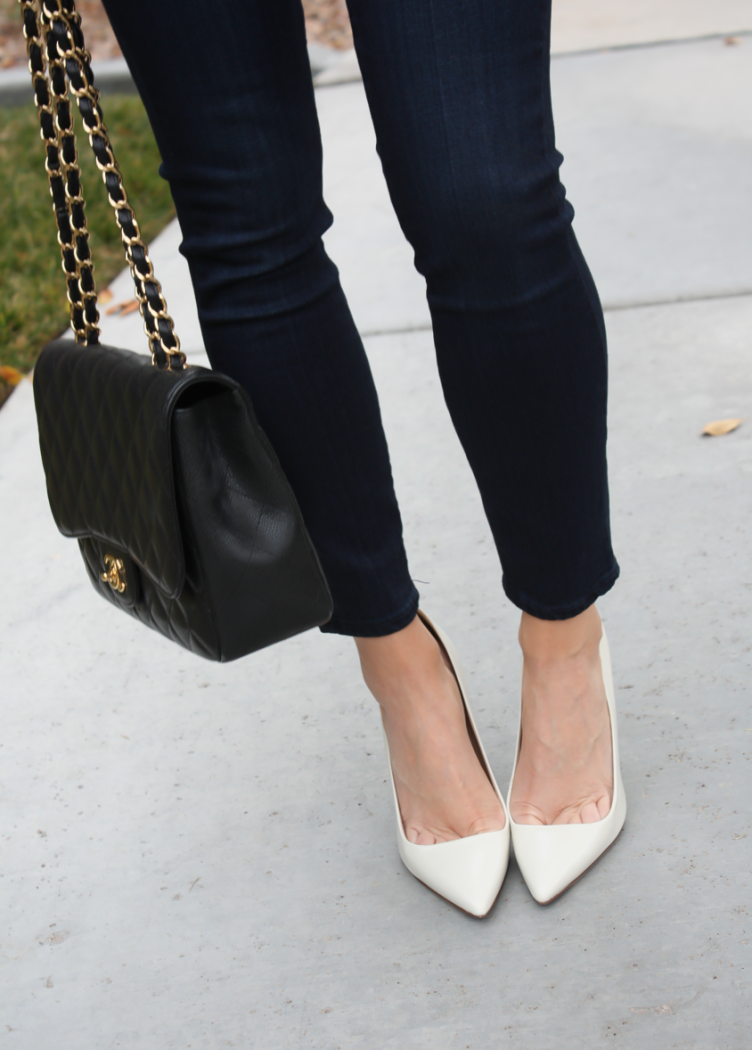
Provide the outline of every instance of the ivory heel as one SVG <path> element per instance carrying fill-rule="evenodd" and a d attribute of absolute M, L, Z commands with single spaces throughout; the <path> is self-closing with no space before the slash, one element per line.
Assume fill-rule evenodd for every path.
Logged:
<path fill-rule="evenodd" d="M 600 644 L 600 656 L 611 727 L 613 774 L 613 796 L 610 811 L 601 821 L 585 824 L 543 825 L 517 824 L 511 817 L 511 810 L 508 806 L 512 842 L 516 859 L 524 879 L 533 898 L 540 904 L 551 903 L 583 875 L 613 843 L 623 827 L 626 816 L 626 802 L 619 761 L 616 707 L 609 646 L 604 629 Z M 509 798 L 510 803 L 521 739 L 521 712 L 515 764 L 510 783 Z"/>
<path fill-rule="evenodd" d="M 416 878 L 443 898 L 473 916 L 484 917 L 491 909 L 500 891 L 508 865 L 510 842 L 510 821 L 506 806 L 492 773 L 480 740 L 468 701 L 466 685 L 457 654 L 449 638 L 420 611 L 421 621 L 446 650 L 459 686 L 469 733 L 487 775 L 500 801 L 505 814 L 505 825 L 502 830 L 484 833 L 435 845 L 418 845 L 410 842 L 405 836 L 391 764 L 388 741 L 384 732 L 384 738 L 396 817 L 398 850 L 404 865 Z"/>

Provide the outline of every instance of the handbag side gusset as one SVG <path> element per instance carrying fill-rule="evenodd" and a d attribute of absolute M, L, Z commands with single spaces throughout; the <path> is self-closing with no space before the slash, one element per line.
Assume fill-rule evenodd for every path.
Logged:
<path fill-rule="evenodd" d="M 294 492 L 285 475 L 278 457 L 264 430 L 258 422 L 250 396 L 244 388 L 237 386 L 237 393 L 241 399 L 248 423 L 266 454 L 269 461 L 278 472 L 282 479 L 295 515 L 300 527 L 300 540 L 306 558 L 311 564 L 314 583 L 311 594 L 312 603 L 317 609 L 317 626 L 327 623 L 334 611 L 333 598 L 316 549 L 310 537 Z"/>

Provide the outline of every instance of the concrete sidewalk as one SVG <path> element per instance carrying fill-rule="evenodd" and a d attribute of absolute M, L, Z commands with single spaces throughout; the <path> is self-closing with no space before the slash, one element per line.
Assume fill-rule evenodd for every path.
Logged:
<path fill-rule="evenodd" d="M 752 263 L 749 186 L 752 136 L 745 105 L 752 76 L 752 39 L 734 47 L 713 40 L 557 58 L 553 65 L 558 137 L 578 231 L 607 304 L 611 360 L 610 453 L 614 538 L 624 577 L 601 604 L 613 647 L 629 820 L 617 844 L 585 878 L 546 910 L 533 904 L 514 864 L 490 918 L 474 921 L 426 891 L 399 865 L 376 707 L 364 691 L 350 641 L 313 632 L 237 663 L 220 667 L 199 661 L 121 616 L 93 596 L 75 546 L 58 535 L 49 514 L 37 446 L 30 384 L 23 383 L 0 413 L 0 539 L 4 556 L 1 645 L 3 826 L 0 883 L 5 909 L 0 1030 L 12 1050 L 290 1048 L 325 1050 L 572 1050 L 600 1046 L 742 1050 L 749 1045 L 750 709 L 752 423 L 721 439 L 700 439 L 699 430 L 711 419 L 752 416 Z M 486 748 L 502 786 L 510 774 L 519 689 L 516 613 L 500 594 L 498 562 L 470 473 L 447 417 L 437 380 L 422 286 L 388 204 L 360 83 L 348 83 L 317 92 L 326 152 L 326 195 L 336 223 L 327 238 L 363 333 L 382 402 L 411 564 L 427 609 L 451 633 L 463 655 Z M 192 361 L 204 358 L 175 226 L 153 246 L 156 267 Z M 106 341 L 144 349 L 138 319 L 106 318 Z M 119 298 L 132 294 L 123 276 L 112 287 Z"/>

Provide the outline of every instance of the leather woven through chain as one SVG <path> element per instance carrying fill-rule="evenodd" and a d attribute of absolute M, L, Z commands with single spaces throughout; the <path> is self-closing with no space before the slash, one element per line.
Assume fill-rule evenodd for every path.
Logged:
<path fill-rule="evenodd" d="M 186 361 L 162 292 L 128 198 L 103 119 L 89 54 L 85 48 L 80 18 L 73 0 L 19 0 L 41 134 L 46 150 L 45 168 L 48 176 L 70 306 L 71 324 L 77 343 L 90 346 L 98 344 L 100 335 L 96 288 L 88 239 L 83 192 L 67 85 L 71 88 L 115 214 L 155 366 L 182 369 Z"/>

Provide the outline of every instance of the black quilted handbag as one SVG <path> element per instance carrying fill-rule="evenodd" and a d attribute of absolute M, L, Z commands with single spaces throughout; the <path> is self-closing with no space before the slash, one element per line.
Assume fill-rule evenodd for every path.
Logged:
<path fill-rule="evenodd" d="M 64 535 L 77 538 L 90 579 L 100 595 L 185 648 L 212 660 L 229 661 L 327 621 L 332 613 L 331 596 L 293 494 L 272 449 L 257 422 L 247 393 L 234 380 L 204 368 L 187 365 L 126 194 L 105 127 L 73 0 L 44 0 L 38 19 L 35 0 L 22 0 L 25 33 L 71 307 L 71 324 L 77 340 L 58 339 L 44 347 L 34 372 L 34 393 L 49 501 L 56 524 Z M 99 344 L 98 314 L 67 88 L 70 83 L 117 218 L 152 353 L 151 358 Z"/>

